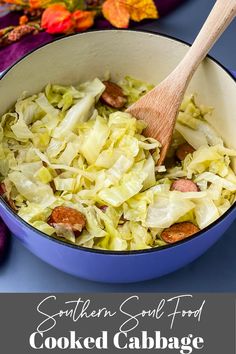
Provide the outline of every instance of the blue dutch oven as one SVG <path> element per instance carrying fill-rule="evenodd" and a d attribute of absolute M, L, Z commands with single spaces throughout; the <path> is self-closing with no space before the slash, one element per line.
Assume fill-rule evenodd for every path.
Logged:
<path fill-rule="evenodd" d="M 188 45 L 175 39 L 160 35 L 143 32 L 114 30 L 85 33 L 71 36 L 57 40 L 34 51 L 23 58 L 5 72 L 0 81 L 0 113 L 4 113 L 25 90 L 32 94 L 41 90 L 48 82 L 66 84 L 71 84 L 101 76 L 109 69 L 114 80 L 129 75 L 156 84 L 166 77 L 182 58 L 188 49 Z M 236 216 L 236 208 L 234 204 L 223 216 L 209 226 L 192 237 L 175 244 L 149 250 L 126 252 L 113 252 L 89 249 L 71 245 L 51 237 L 35 229 L 25 222 L 12 211 L 2 198 L 0 198 L 0 215 L 12 233 L 16 237 L 33 253 L 46 262 L 63 271 L 82 278 L 103 282 L 119 283 L 134 282 L 155 278 L 174 271 L 199 257 L 221 237 L 234 220 Z M 236 149 L 236 137 L 235 133 L 236 119 L 236 84 L 233 74 L 209 56 L 200 66 L 189 87 L 189 92 L 198 92 L 198 101 L 215 107 L 214 120 L 214 126 L 220 133 L 227 145 Z M 233 160 L 232 166 L 236 172 L 236 164 Z"/>

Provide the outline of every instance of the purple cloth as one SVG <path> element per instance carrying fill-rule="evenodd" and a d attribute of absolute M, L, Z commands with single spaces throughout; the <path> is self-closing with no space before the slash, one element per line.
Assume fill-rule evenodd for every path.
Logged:
<path fill-rule="evenodd" d="M 28 35 L 22 38 L 20 41 L 0 49 L 0 72 L 4 70 L 11 65 L 20 58 L 29 52 L 54 39 L 58 36 L 53 36 L 45 32 L 41 32 L 36 35 Z M 168 12 L 172 10 L 184 0 L 155 0 L 160 16 L 165 16 Z M 0 18 L 0 27 L 3 28 L 12 25 L 17 25 L 19 18 L 19 14 L 15 12 L 12 12 Z M 95 27 L 97 29 L 108 29 L 112 27 L 107 21 L 101 18 L 96 20 Z M 131 25 L 132 28 L 132 22 Z"/>

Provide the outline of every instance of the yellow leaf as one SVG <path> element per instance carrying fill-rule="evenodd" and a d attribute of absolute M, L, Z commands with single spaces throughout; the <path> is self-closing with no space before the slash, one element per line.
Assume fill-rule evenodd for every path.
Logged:
<path fill-rule="evenodd" d="M 53 4 L 52 0 L 29 0 L 29 4 L 30 8 L 34 9 L 38 9 L 40 8 L 44 9 Z"/>
<path fill-rule="evenodd" d="M 125 2 L 124 0 L 107 0 L 103 3 L 102 7 L 102 11 L 105 18 L 114 26 L 118 28 L 127 28 L 129 24 L 130 15 Z"/>
<path fill-rule="evenodd" d="M 130 16 L 131 19 L 138 22 L 144 19 L 155 19 L 159 17 L 157 9 L 155 4 L 153 0 L 125 0 Z"/>

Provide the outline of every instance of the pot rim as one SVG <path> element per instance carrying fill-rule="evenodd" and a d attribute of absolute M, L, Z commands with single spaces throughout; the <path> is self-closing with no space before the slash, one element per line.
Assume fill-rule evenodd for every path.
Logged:
<path fill-rule="evenodd" d="M 123 256 L 139 254 L 139 255 L 164 251 L 162 250 L 172 249 L 182 245 L 182 244 L 190 242 L 194 239 L 202 236 L 216 226 L 217 226 L 236 210 L 236 202 L 222 215 L 216 220 L 208 226 L 195 234 L 189 238 L 184 239 L 175 243 L 148 249 L 127 251 L 119 251 L 103 250 L 83 247 L 78 245 L 71 244 L 67 242 L 48 235 L 37 229 L 28 223 L 14 212 L 13 210 L 7 203 L 1 195 L 0 198 L 0 204 L 15 218 L 24 226 L 33 232 L 51 241 L 68 247 L 73 248 L 79 251 L 84 251 L 90 253 L 100 254 L 112 256 L 117 255 Z M 72 34 L 58 38 L 56 38 L 49 42 L 43 44 L 37 48 L 32 50 L 23 56 L 14 63 L 4 71 L 0 78 L 1 81 L 7 73 L 11 70 L 20 62 L 25 58 L 29 56 L 36 51 L 57 41 L 63 40 L 73 36 L 84 36 L 88 35 L 92 33 L 103 32 L 122 32 L 148 34 L 156 35 L 162 37 L 178 42 L 186 46 L 190 47 L 192 45 L 190 43 L 183 40 L 170 35 L 160 33 L 149 30 L 142 29 L 136 30 L 119 29 L 107 30 L 99 30 L 95 29 L 84 33 L 78 33 Z M 228 74 L 236 84 L 236 79 L 230 71 L 221 63 L 210 55 L 206 56 Z"/>

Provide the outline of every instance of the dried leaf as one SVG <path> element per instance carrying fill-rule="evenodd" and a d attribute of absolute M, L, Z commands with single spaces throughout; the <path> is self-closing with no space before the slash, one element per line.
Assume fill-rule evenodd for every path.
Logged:
<path fill-rule="evenodd" d="M 75 25 L 76 30 L 81 32 L 84 31 L 93 26 L 94 22 L 94 18 L 96 13 L 93 11 L 85 11 L 77 10 L 72 14 Z"/>
<path fill-rule="evenodd" d="M 4 3 L 17 5 L 21 6 L 25 7 L 23 6 L 28 6 L 28 0 L 3 0 L 2 2 Z"/>
<path fill-rule="evenodd" d="M 52 0 L 29 0 L 29 3 L 30 9 L 34 9 L 45 8 L 50 7 L 48 6 L 52 5 Z"/>
<path fill-rule="evenodd" d="M 76 10 L 85 10 L 86 8 L 85 0 L 63 0 L 63 2 L 64 2 L 67 9 L 72 12 Z M 60 1 L 58 0 L 57 0 L 58 2 Z"/>
<path fill-rule="evenodd" d="M 144 19 L 154 19 L 158 18 L 158 12 L 155 4 L 153 0 L 125 0 L 130 16 L 131 19 L 138 22 Z"/>
<path fill-rule="evenodd" d="M 103 3 L 102 7 L 102 11 L 105 18 L 114 26 L 118 28 L 127 28 L 129 24 L 130 15 L 127 7 L 125 1 L 121 0 L 107 0 Z"/>
<path fill-rule="evenodd" d="M 45 9 L 50 6 L 53 5 L 61 5 L 65 6 L 68 10 L 72 12 L 77 9 L 83 10 L 86 6 L 85 4 L 85 0 L 4 0 L 7 1 L 29 1 L 29 8 L 32 9 Z"/>
<path fill-rule="evenodd" d="M 35 8 L 37 9 L 29 8 L 25 8 L 24 11 L 24 15 L 26 15 L 29 19 L 30 20 L 36 20 L 40 19 L 44 10 L 40 8 L 41 9 Z"/>
<path fill-rule="evenodd" d="M 21 38 L 27 34 L 31 33 L 35 31 L 35 27 L 31 25 L 26 24 L 24 25 L 20 25 L 15 27 L 8 35 L 8 40 L 11 42 L 15 42 L 19 40 Z"/>
<path fill-rule="evenodd" d="M 28 34 L 37 34 L 40 30 L 40 25 L 37 23 L 32 22 L 24 25 L 12 26 L 1 29 L 0 30 L 0 47 L 3 47 L 15 42 L 19 40 L 23 37 Z M 1 195 L 1 191 L 0 189 L 0 193 Z"/>
<path fill-rule="evenodd" d="M 0 38 L 1 38 L 14 29 L 14 26 L 7 26 L 9 27 L 1 28 L 0 31 Z M 1 190 L 0 193 L 1 195 Z"/>
<path fill-rule="evenodd" d="M 48 33 L 52 34 L 59 33 L 68 33 L 73 27 L 72 15 L 64 6 L 59 4 L 54 4 L 56 5 L 52 5 L 46 9 L 43 13 L 41 23 L 41 27 L 45 29 Z"/>

